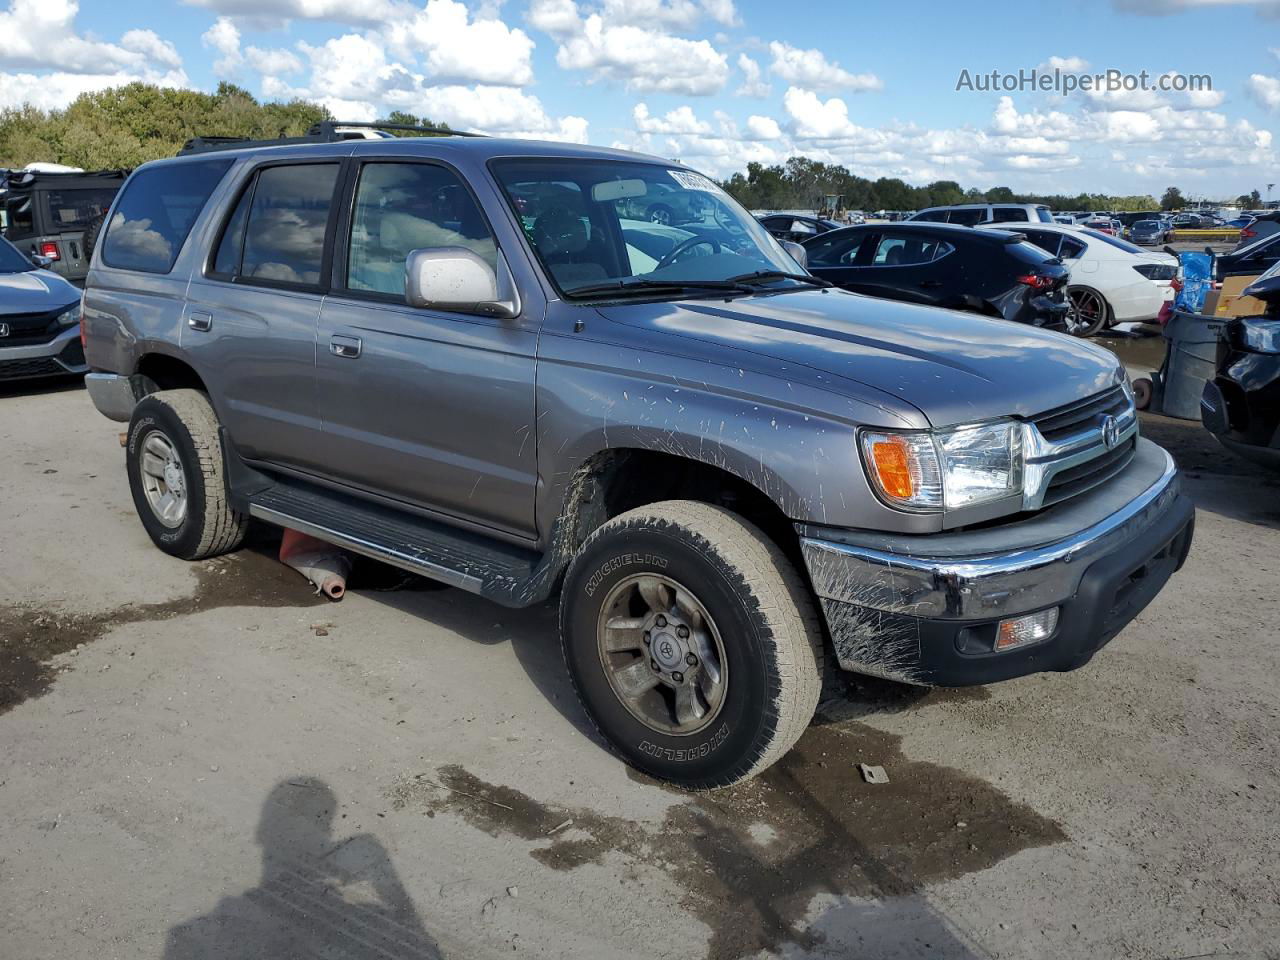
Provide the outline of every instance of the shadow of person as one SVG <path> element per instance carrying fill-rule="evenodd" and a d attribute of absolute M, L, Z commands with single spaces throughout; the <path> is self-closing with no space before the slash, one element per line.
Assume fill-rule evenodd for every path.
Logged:
<path fill-rule="evenodd" d="M 291 778 L 278 783 L 265 801 L 255 838 L 263 850 L 261 882 L 238 896 L 223 899 L 211 912 L 176 925 L 168 933 L 163 960 L 311 960 L 440 960 L 440 951 L 424 927 L 381 842 L 367 833 L 336 840 L 331 832 L 337 801 L 329 786 L 315 778 Z"/>

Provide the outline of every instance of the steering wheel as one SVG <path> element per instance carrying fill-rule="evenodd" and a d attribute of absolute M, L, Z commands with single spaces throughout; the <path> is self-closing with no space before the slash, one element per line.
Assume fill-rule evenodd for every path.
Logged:
<path fill-rule="evenodd" d="M 721 253 L 722 245 L 716 238 L 700 236 L 692 236 L 676 245 L 673 249 L 660 259 L 653 269 L 657 270 L 670 265 L 675 262 L 678 256 L 685 251 L 701 244 L 709 244 L 713 249 L 713 254 Z"/>

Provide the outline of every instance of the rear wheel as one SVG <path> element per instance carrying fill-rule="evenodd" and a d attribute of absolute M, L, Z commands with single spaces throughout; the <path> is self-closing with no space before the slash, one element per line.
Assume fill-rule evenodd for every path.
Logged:
<path fill-rule="evenodd" d="M 168 553 L 191 561 L 229 552 L 239 546 L 247 530 L 248 518 L 232 509 L 228 501 L 217 417 L 205 395 L 193 389 L 160 391 L 144 397 L 135 408 L 130 423 L 126 451 L 127 468 L 133 500 L 140 519 L 156 546 Z"/>
<path fill-rule="evenodd" d="M 569 568 L 561 600 L 561 638 L 566 664 L 580 700 L 602 734 L 629 763 L 648 774 L 694 788 L 721 786 L 754 776 L 782 756 L 804 732 L 817 705 L 824 663 L 824 647 L 817 614 L 808 588 L 781 550 L 752 525 L 722 508 L 689 501 L 670 501 L 639 508 L 613 519 L 593 533 Z"/>
<path fill-rule="evenodd" d="M 1068 296 L 1070 304 L 1069 320 L 1070 332 L 1077 336 L 1084 337 L 1093 336 L 1107 326 L 1110 310 L 1106 300 L 1098 291 L 1087 287 L 1068 287 Z"/>

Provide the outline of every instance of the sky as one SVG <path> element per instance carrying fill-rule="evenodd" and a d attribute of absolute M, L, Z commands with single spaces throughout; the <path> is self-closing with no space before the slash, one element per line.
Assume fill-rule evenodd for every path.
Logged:
<path fill-rule="evenodd" d="M 947 178 L 967 187 L 1011 186 L 1016 192 L 1155 194 L 1175 184 L 1189 197 L 1230 198 L 1280 182 L 1274 130 L 1280 129 L 1280 0 L 1115 0 L 869 3 L 858 0 L 154 0 L 0 0 L 0 106 L 61 107 L 83 92 L 137 80 L 208 91 L 229 79 L 263 99 L 303 98 L 324 103 L 339 120 L 371 120 L 397 109 L 480 132 L 618 146 L 674 158 L 716 177 L 797 155 L 843 164 L 859 175 L 899 177 L 914 185 Z M 1196 91 L 980 89 L 982 75 L 1056 70 L 1072 75 L 1106 72 L 1207 75 L 1213 87 Z"/>

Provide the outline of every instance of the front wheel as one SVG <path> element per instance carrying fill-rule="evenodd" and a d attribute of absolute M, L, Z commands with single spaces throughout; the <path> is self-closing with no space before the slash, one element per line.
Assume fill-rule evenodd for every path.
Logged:
<path fill-rule="evenodd" d="M 169 554 L 190 560 L 202 559 L 233 550 L 243 541 L 249 518 L 233 510 L 228 502 L 217 417 L 205 395 L 194 389 L 159 391 L 143 398 L 134 409 L 128 432 L 126 459 L 131 492 L 140 519 L 155 545 Z"/>
<path fill-rule="evenodd" d="M 631 765 L 650 775 L 696 789 L 721 786 L 752 777 L 784 755 L 805 730 L 817 706 L 824 664 L 823 640 L 812 597 L 801 577 L 780 549 L 749 523 L 725 509 L 690 501 L 666 501 L 633 510 L 609 521 L 591 535 L 569 568 L 561 600 L 561 637 L 566 664 L 581 702 L 601 733 Z"/>

